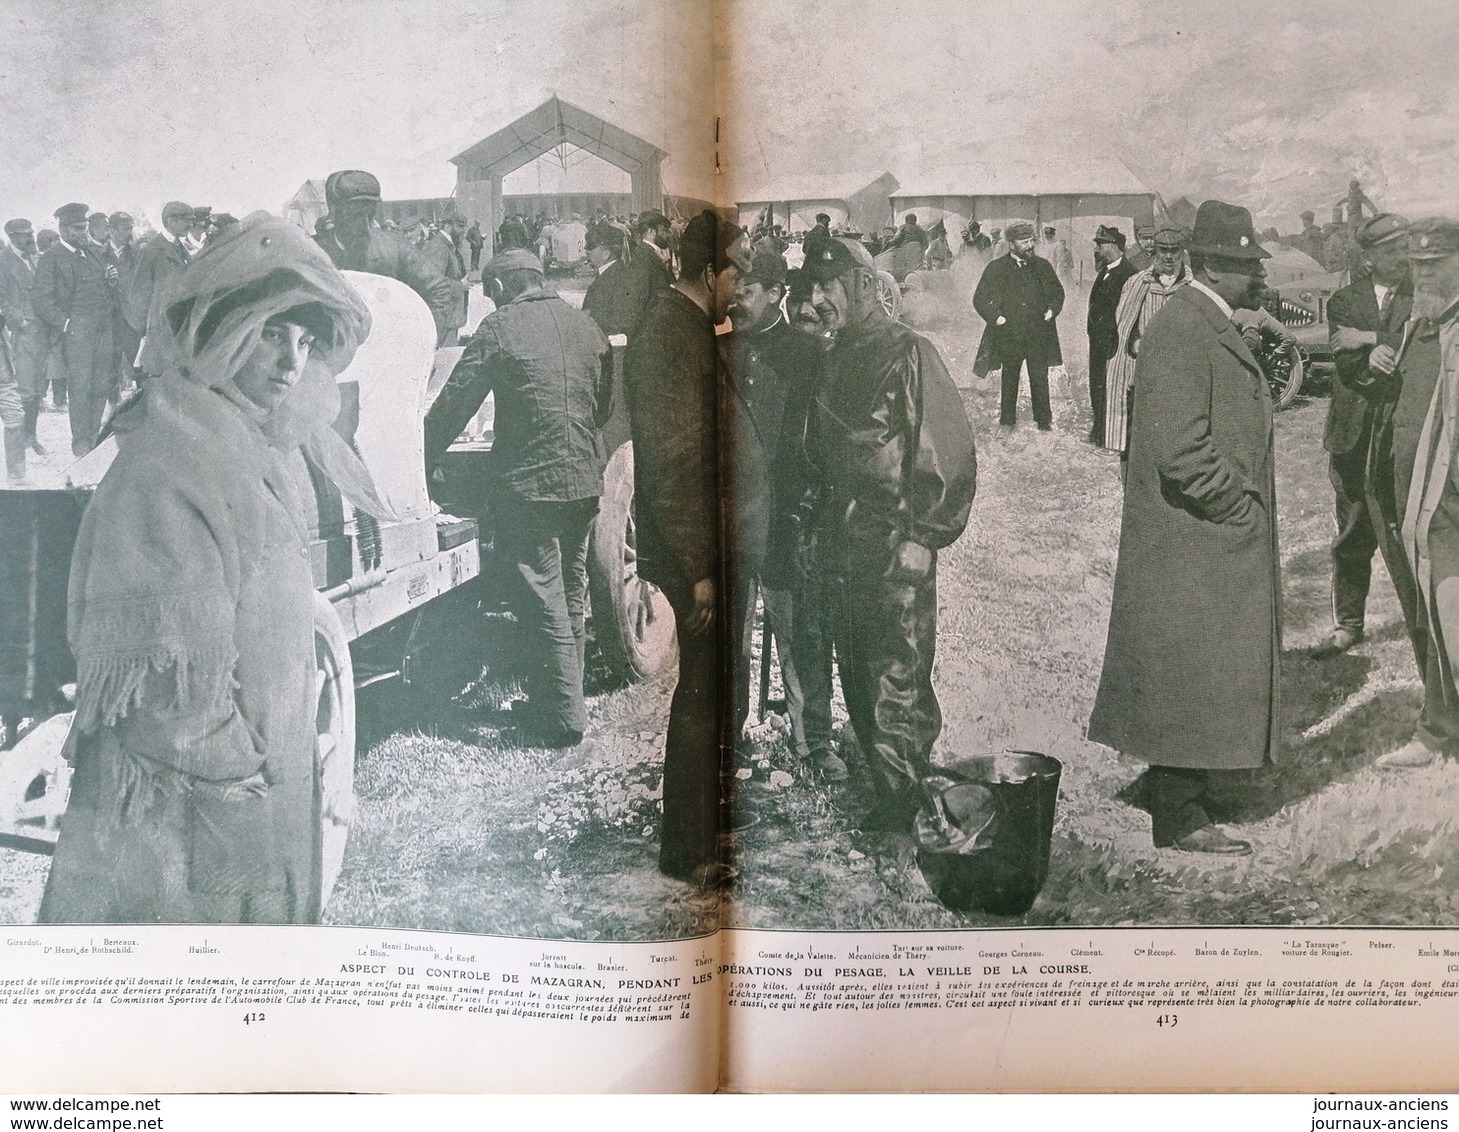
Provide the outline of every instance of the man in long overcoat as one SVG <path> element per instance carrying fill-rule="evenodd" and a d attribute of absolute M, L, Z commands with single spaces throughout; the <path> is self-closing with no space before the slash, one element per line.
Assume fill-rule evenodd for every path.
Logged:
<path fill-rule="evenodd" d="M 1121 292 L 1127 280 L 1138 272 L 1125 255 L 1125 237 L 1118 229 L 1101 224 L 1094 235 L 1095 255 L 1099 267 L 1090 292 L 1087 321 L 1089 345 L 1089 387 L 1093 420 L 1090 436 L 1091 443 L 1105 447 L 1107 372 L 1109 361 L 1118 353 L 1119 341 L 1117 314 Z"/>
<path fill-rule="evenodd" d="M 1000 424 L 1010 428 L 1016 426 L 1016 406 L 1022 368 L 1027 364 L 1031 401 L 1037 427 L 1044 431 L 1052 430 L 1052 412 L 1049 398 L 1048 367 L 1062 362 L 1056 321 L 1064 303 L 1065 293 L 1052 266 L 1034 253 L 1034 229 L 1031 223 L 1021 221 L 1008 225 L 1009 252 L 988 264 L 974 292 L 974 307 L 987 324 L 979 355 L 985 352 L 1002 368 Z"/>
<path fill-rule="evenodd" d="M 1199 208 L 1191 246 L 1193 281 L 1176 292 L 1147 328 L 1139 355 L 1120 546 L 1106 652 L 1088 737 L 1149 763 L 1148 798 L 1155 844 L 1195 852 L 1246 854 L 1251 847 L 1213 825 L 1205 804 L 1214 772 L 1258 768 L 1277 756 L 1280 639 L 1279 588 L 1271 398 L 1261 369 L 1232 322 L 1233 309 L 1257 307 L 1266 271 L 1248 210 L 1211 200 Z"/>

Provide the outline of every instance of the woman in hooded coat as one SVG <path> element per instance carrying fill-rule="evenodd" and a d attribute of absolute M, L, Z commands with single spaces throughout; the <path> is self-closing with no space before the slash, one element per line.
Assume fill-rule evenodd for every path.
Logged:
<path fill-rule="evenodd" d="M 39 917 L 44 922 L 315 922 L 320 916 L 312 573 L 308 556 L 309 530 L 290 464 L 302 449 L 337 465 L 348 453 L 328 429 L 339 404 L 333 382 L 370 330 L 368 310 L 322 251 L 291 224 L 258 213 L 202 252 L 177 279 L 164 305 L 178 364 L 117 415 L 118 453 L 83 517 L 70 577 L 69 637 L 78 667 L 76 716 L 68 746 L 76 774 Z"/>

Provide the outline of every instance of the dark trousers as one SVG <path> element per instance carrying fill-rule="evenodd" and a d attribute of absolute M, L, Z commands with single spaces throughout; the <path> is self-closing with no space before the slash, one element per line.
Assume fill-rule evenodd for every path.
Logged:
<path fill-rule="evenodd" d="M 672 876 L 687 877 L 716 861 L 720 816 L 720 705 L 722 628 L 718 622 L 707 631 L 696 635 L 685 628 L 694 606 L 691 586 L 683 583 L 663 587 L 676 617 L 679 656 L 678 679 L 671 702 L 665 748 L 660 870 Z"/>
<path fill-rule="evenodd" d="M 930 753 L 942 727 L 942 714 L 932 683 L 937 627 L 936 555 L 927 578 L 916 584 L 903 584 L 884 577 L 893 552 L 885 535 L 851 531 L 842 563 L 840 597 L 834 620 L 834 636 L 843 693 L 857 742 L 879 787 L 885 809 L 910 817 L 917 801 L 920 780 L 931 771 Z"/>
<path fill-rule="evenodd" d="M 792 596 L 788 591 L 768 589 L 752 574 L 737 584 L 732 595 L 731 624 L 726 636 L 730 641 L 738 643 L 733 686 L 736 694 L 731 744 L 738 742 L 749 715 L 754 673 L 753 650 L 756 623 L 755 612 L 757 601 L 761 604 L 763 621 L 775 643 L 792 731 L 792 742 L 797 754 L 807 754 L 804 717 L 804 700 L 791 644 L 794 637 L 794 609 Z M 761 665 L 769 663 L 768 654 L 761 654 Z"/>
<path fill-rule="evenodd" d="M 1048 360 L 1041 355 L 1031 356 L 1021 342 L 1008 342 L 998 354 L 1001 368 L 1001 391 L 1000 424 L 1012 427 L 1017 423 L 1017 400 L 1023 365 L 1027 363 L 1028 377 L 1033 413 L 1037 427 L 1047 430 L 1053 426 L 1048 381 Z"/>
<path fill-rule="evenodd" d="M 789 639 L 801 695 L 801 726 L 807 752 L 826 751 L 831 747 L 834 635 L 831 622 L 838 606 L 841 581 L 831 578 L 819 562 L 813 538 L 802 550 L 804 559 L 791 594 L 792 624 Z"/>
<path fill-rule="evenodd" d="M 1337 532 L 1332 545 L 1333 581 L 1333 610 L 1335 627 L 1359 634 L 1363 632 L 1366 601 L 1370 586 L 1373 555 L 1378 546 L 1377 532 L 1368 508 L 1366 485 L 1368 448 L 1368 439 L 1366 434 L 1350 452 L 1331 455 L 1329 462 L 1330 480 L 1334 489 Z"/>
<path fill-rule="evenodd" d="M 497 546 L 512 564 L 518 581 L 513 604 L 522 631 L 525 656 L 524 679 L 534 723 L 548 730 L 584 733 L 588 726 L 583 691 L 588 544 L 591 528 L 599 507 L 597 498 L 566 502 L 513 501 L 498 509 Z"/>
<path fill-rule="evenodd" d="M 1152 835 L 1155 846 L 1165 847 L 1212 822 L 1204 804 L 1211 771 L 1203 768 L 1190 768 L 1151 765 L 1146 776 L 1147 800 L 1152 822 Z"/>
<path fill-rule="evenodd" d="M 113 343 L 110 315 L 98 317 L 73 316 L 59 343 L 68 401 L 73 454 L 79 458 L 95 447 L 107 403 L 116 397 L 119 375 Z"/>
<path fill-rule="evenodd" d="M 1093 442 L 1101 447 L 1105 445 L 1106 431 L 1107 381 L 1107 367 L 1109 356 L 1098 350 L 1091 341 L 1089 361 L 1089 389 L 1093 420 L 1091 435 Z"/>

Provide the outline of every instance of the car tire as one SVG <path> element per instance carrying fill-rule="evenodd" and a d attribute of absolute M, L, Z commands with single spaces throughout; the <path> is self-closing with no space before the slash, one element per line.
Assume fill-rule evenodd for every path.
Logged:
<path fill-rule="evenodd" d="M 356 809 L 354 782 L 356 727 L 354 675 L 347 636 L 334 608 L 323 595 L 316 593 L 314 602 L 316 737 L 316 849 L 319 866 L 319 907 L 321 912 L 326 906 L 343 865 L 348 837 Z"/>
<path fill-rule="evenodd" d="M 673 613 L 663 592 L 639 576 L 633 508 L 634 472 L 632 444 L 626 442 L 615 451 L 605 470 L 605 487 L 591 539 L 588 565 L 593 637 L 599 654 L 614 678 L 630 683 L 644 680 L 663 670 L 677 653 Z"/>
<path fill-rule="evenodd" d="M 901 313 L 902 297 L 901 288 L 891 272 L 879 269 L 876 274 L 875 294 L 878 302 L 890 318 L 897 319 Z"/>

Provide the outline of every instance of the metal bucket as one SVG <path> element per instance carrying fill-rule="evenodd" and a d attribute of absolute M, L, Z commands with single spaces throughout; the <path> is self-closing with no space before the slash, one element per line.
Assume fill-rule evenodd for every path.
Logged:
<path fill-rule="evenodd" d="M 913 823 L 919 868 L 938 899 L 952 910 L 1011 916 L 1028 912 L 1047 878 L 1061 766 L 1058 760 L 1035 752 L 1007 751 L 999 754 L 966 758 L 922 780 L 925 800 Z"/>

